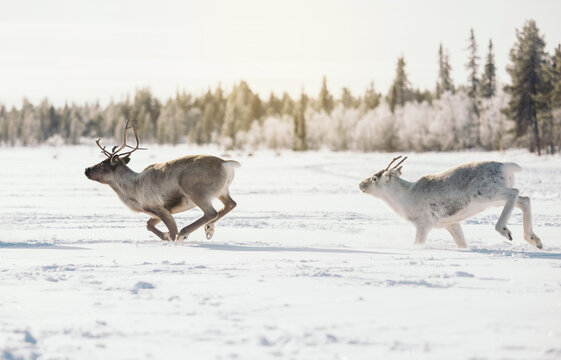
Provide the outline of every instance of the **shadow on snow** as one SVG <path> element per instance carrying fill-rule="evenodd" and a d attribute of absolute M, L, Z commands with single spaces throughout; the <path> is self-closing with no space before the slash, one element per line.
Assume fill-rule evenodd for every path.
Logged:
<path fill-rule="evenodd" d="M 557 252 L 538 252 L 514 250 L 494 249 L 482 249 L 469 249 L 468 252 L 489 255 L 494 255 L 506 257 L 528 258 L 537 259 L 561 260 L 561 253 Z"/>
<path fill-rule="evenodd" d="M 238 245 L 228 244 L 206 243 L 190 243 L 191 246 L 213 250 L 226 251 L 239 251 L 272 252 L 305 252 L 328 253 L 341 253 L 350 254 L 354 253 L 359 254 L 368 254 L 391 255 L 396 253 L 371 251 L 365 250 L 344 249 L 332 248 L 295 247 L 271 246 L 258 246 Z"/>
<path fill-rule="evenodd" d="M 72 246 L 62 246 L 48 243 L 28 242 L 4 242 L 0 241 L 0 248 L 9 249 L 39 249 L 44 250 L 42 249 L 55 250 L 84 250 L 87 248 Z"/>

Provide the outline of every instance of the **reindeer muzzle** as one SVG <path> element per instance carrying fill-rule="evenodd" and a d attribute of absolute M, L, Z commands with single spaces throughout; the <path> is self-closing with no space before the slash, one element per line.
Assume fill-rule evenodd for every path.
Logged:
<path fill-rule="evenodd" d="M 363 181 L 363 183 L 362 181 L 359 185 L 359 189 L 363 192 L 365 192 L 366 191 L 367 183 Z"/>

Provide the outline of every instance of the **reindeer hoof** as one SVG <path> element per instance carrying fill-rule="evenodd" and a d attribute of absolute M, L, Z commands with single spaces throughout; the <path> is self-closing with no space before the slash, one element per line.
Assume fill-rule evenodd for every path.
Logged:
<path fill-rule="evenodd" d="M 173 241 L 173 240 L 170 235 L 169 232 L 167 232 L 163 234 L 162 240 L 167 241 Z"/>
<path fill-rule="evenodd" d="M 539 249 L 543 249 L 543 245 L 539 237 L 534 234 L 533 234 L 529 236 L 525 236 L 525 240 L 531 244 L 535 246 Z"/>
<path fill-rule="evenodd" d="M 186 240 L 188 236 L 186 235 L 181 234 L 177 234 L 175 240 L 175 241 L 182 242 Z"/>
<path fill-rule="evenodd" d="M 512 241 L 513 239 L 511 232 L 507 227 L 502 227 L 496 226 L 495 228 L 498 232 L 509 240 Z"/>
<path fill-rule="evenodd" d="M 207 240 L 209 240 L 213 237 L 215 228 L 214 224 L 209 224 L 205 225 L 205 233 Z"/>

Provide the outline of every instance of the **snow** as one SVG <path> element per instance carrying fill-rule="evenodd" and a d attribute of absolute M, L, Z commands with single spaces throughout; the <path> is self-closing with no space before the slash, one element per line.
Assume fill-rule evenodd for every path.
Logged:
<path fill-rule="evenodd" d="M 290 359 L 557 359 L 561 358 L 561 159 L 557 156 L 537 157 L 524 151 L 409 154 L 402 175 L 409 180 L 468 161 L 492 159 L 517 162 L 525 169 L 516 175 L 516 186 L 532 199 L 535 232 L 543 239 L 544 250 L 536 249 L 522 240 L 522 216 L 516 208 L 509 223 L 515 239 L 509 243 L 493 229 L 501 209 L 489 210 L 463 222 L 468 250 L 458 250 L 448 232 L 433 229 L 425 246 L 413 246 L 414 229 L 380 201 L 359 192 L 357 183 L 385 166 L 394 154 L 339 152 L 267 152 L 222 154 L 242 163 L 230 190 L 239 207 L 219 222 L 213 240 L 207 241 L 201 228 L 184 243 L 163 243 L 145 229 L 146 215 L 128 211 L 109 187 L 87 180 L 82 171 L 102 159 L 95 146 L 68 147 L 0 148 L 0 202 L 0 359 L 268 359 L 273 358 Z M 137 172 L 149 164 L 192 153 L 221 153 L 213 148 L 182 147 L 150 146 L 150 151 L 136 152 L 130 164 Z M 201 215 L 197 209 L 176 216 L 181 228 Z"/>

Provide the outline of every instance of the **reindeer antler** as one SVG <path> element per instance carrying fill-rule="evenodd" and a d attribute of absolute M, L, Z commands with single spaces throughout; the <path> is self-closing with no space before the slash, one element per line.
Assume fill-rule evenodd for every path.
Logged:
<path fill-rule="evenodd" d="M 113 155 L 105 149 L 105 146 L 102 147 L 99 142 L 100 142 L 101 139 L 99 139 L 95 141 L 98 146 L 107 157 L 111 157 Z"/>
<path fill-rule="evenodd" d="M 128 122 L 126 122 L 123 134 L 123 141 L 122 145 L 119 146 L 117 150 L 114 149 L 118 147 L 116 146 L 112 149 L 113 155 L 117 154 L 120 151 L 127 146 L 126 141 L 126 137 L 128 129 L 133 128 L 133 130 L 135 133 L 136 135 L 136 128 L 133 123 L 129 120 L 126 121 Z"/>
<path fill-rule="evenodd" d="M 387 171 L 394 162 L 400 158 L 401 158 L 401 154 L 400 156 L 393 158 L 393 159 L 384 170 L 383 172 Z"/>
<path fill-rule="evenodd" d="M 131 122 L 131 126 L 125 128 L 125 140 L 122 147 L 118 150 L 120 150 L 125 147 L 132 149 L 133 150 L 120 154 L 122 156 L 127 156 L 133 153 L 134 151 L 139 150 L 148 150 L 145 148 L 140 148 L 139 145 L 139 139 L 137 134 L 137 130 L 136 126 L 132 123 Z M 133 147 L 126 144 L 126 131 L 128 128 L 132 128 L 135 138 L 136 144 L 134 148 Z M 128 121 L 127 124 L 128 126 Z"/>
<path fill-rule="evenodd" d="M 98 146 L 106 156 L 112 159 L 115 155 L 123 156 L 127 156 L 131 154 L 137 150 L 146 150 L 146 148 L 139 148 L 139 141 L 137 133 L 137 128 L 131 120 L 127 120 L 124 130 L 123 137 L 123 142 L 120 146 L 118 145 L 114 146 L 111 152 L 107 151 L 104 146 L 102 147 L 99 143 L 101 139 L 96 140 L 96 143 Z M 132 128 L 133 130 L 136 142 L 136 146 L 134 148 L 126 143 L 127 137 L 127 131 Z M 119 154 L 120 151 L 125 148 L 129 148 L 134 150 Z"/>
<path fill-rule="evenodd" d="M 393 170 L 399 167 L 399 165 L 400 165 L 408 158 L 407 156 L 405 157 L 396 165 L 391 169 Z"/>

